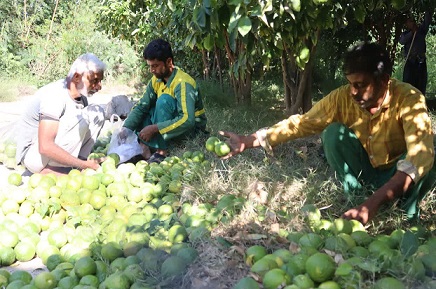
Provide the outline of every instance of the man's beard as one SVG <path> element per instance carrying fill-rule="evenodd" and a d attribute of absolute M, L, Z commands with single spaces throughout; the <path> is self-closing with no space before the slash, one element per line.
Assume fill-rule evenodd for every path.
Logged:
<path fill-rule="evenodd" d="M 165 64 L 165 68 L 164 72 L 154 75 L 159 79 L 162 80 L 165 80 L 166 77 L 167 79 L 170 75 L 168 67 Z"/>
<path fill-rule="evenodd" d="M 83 96 L 87 97 L 91 97 L 92 95 L 96 93 L 96 91 L 94 90 L 89 90 L 85 87 L 87 86 L 83 86 L 83 87 L 79 89 L 79 93 Z"/>

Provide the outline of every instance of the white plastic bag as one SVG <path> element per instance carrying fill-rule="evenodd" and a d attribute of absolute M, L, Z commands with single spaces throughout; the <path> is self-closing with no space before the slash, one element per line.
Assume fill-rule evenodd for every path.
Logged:
<path fill-rule="evenodd" d="M 122 121 L 118 121 L 116 124 L 118 127 L 114 129 L 111 138 L 107 154 L 114 153 L 119 155 L 120 159 L 120 163 L 124 163 L 133 157 L 137 155 L 142 154 L 142 148 L 138 142 L 136 134 L 131 130 L 127 128 L 122 128 Z M 120 136 L 121 130 L 125 134 L 125 138 Z"/>

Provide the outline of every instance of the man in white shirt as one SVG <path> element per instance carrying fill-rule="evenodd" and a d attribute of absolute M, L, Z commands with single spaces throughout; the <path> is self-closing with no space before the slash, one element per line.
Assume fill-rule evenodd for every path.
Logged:
<path fill-rule="evenodd" d="M 57 174 L 68 173 L 72 168 L 83 169 L 89 168 L 98 169 L 100 160 L 86 160 L 104 123 L 104 109 L 97 105 L 88 105 L 87 97 L 91 96 L 103 88 L 101 83 L 106 66 L 98 57 L 91 53 L 87 53 L 78 57 L 73 64 L 66 78 L 46 85 L 38 90 L 21 117 L 17 129 L 21 133 L 17 140 L 17 151 L 16 158 L 17 164 L 23 164 L 31 173 L 53 173 Z"/>

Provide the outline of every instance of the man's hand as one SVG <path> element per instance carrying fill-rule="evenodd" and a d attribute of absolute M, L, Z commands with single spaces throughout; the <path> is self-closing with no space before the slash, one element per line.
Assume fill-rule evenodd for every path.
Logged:
<path fill-rule="evenodd" d="M 96 159 L 90 159 L 83 162 L 85 162 L 84 166 L 85 168 L 89 168 L 95 170 L 96 170 L 100 167 L 100 163 L 104 161 L 107 158 L 98 158 Z"/>
<path fill-rule="evenodd" d="M 367 224 L 368 221 L 372 219 L 373 215 L 377 212 L 373 210 L 362 204 L 362 205 L 359 206 L 355 208 L 353 208 L 349 210 L 343 214 L 342 218 L 347 219 L 352 219 L 356 220 L 360 222 L 364 225 Z"/>
<path fill-rule="evenodd" d="M 129 133 L 129 129 L 125 127 L 121 127 L 119 132 L 118 135 L 118 143 L 119 145 L 125 143 Z"/>
<path fill-rule="evenodd" d="M 243 140 L 243 136 L 231 132 L 225 131 L 219 131 L 219 134 L 229 139 L 227 141 L 231 149 L 230 153 L 223 157 L 222 158 L 222 159 L 226 159 L 243 152 L 245 150 L 246 146 L 246 145 Z"/>
<path fill-rule="evenodd" d="M 412 178 L 404 172 L 397 171 L 391 179 L 381 187 L 374 192 L 365 202 L 360 205 L 345 212 L 342 217 L 348 219 L 354 219 L 359 221 L 364 225 L 374 217 L 377 213 L 380 207 L 387 202 L 392 201 L 404 195 L 413 183 Z"/>
<path fill-rule="evenodd" d="M 140 132 L 139 135 L 140 139 L 147 142 L 151 140 L 151 139 L 155 134 L 159 132 L 158 126 L 155 124 L 144 127 Z"/>

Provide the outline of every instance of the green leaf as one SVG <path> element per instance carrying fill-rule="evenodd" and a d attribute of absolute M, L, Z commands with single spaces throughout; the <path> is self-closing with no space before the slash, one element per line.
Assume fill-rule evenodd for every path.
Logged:
<path fill-rule="evenodd" d="M 243 3 L 243 0 L 232 0 L 228 2 L 229 5 L 233 5 L 235 6 L 239 5 Z"/>
<path fill-rule="evenodd" d="M 264 14 L 265 12 L 269 12 L 273 11 L 273 7 L 272 0 L 270 0 L 266 1 L 266 2 L 262 10 L 263 10 Z"/>
<path fill-rule="evenodd" d="M 168 0 L 167 3 L 169 9 L 173 12 L 177 9 L 176 8 L 171 0 Z"/>
<path fill-rule="evenodd" d="M 198 7 L 194 9 L 193 18 L 195 22 L 199 27 L 204 28 L 206 25 L 206 15 L 205 8 L 203 7 Z"/>
<path fill-rule="evenodd" d="M 211 0 L 203 0 L 203 6 L 207 8 L 212 8 L 211 4 Z"/>
<path fill-rule="evenodd" d="M 292 10 L 297 11 L 295 12 L 300 12 L 301 8 L 301 4 L 300 0 L 291 0 L 291 4 Z"/>
<path fill-rule="evenodd" d="M 226 238 L 221 237 L 217 237 L 216 239 L 218 243 L 225 247 L 226 248 L 230 248 L 233 244 L 225 239 Z"/>
<path fill-rule="evenodd" d="M 236 42 L 237 36 L 237 30 L 233 30 L 229 35 L 229 39 L 230 47 L 233 52 L 236 52 L 237 40 Z"/>
<path fill-rule="evenodd" d="M 335 276 L 345 276 L 349 275 L 352 270 L 353 272 L 353 268 L 350 264 L 346 263 L 341 263 L 337 268 L 335 272 Z"/>
<path fill-rule="evenodd" d="M 359 23 L 363 23 L 365 19 L 366 16 L 365 9 L 362 5 L 358 5 L 355 9 L 354 11 L 354 15 L 356 19 Z"/>
<path fill-rule="evenodd" d="M 400 250 L 403 256 L 408 257 L 414 254 L 417 250 L 419 246 L 419 241 L 417 236 L 413 233 L 409 231 L 406 231 L 403 236 L 400 246 Z"/>
<path fill-rule="evenodd" d="M 244 16 L 240 18 L 238 22 L 238 29 L 239 33 L 243 36 L 247 35 L 250 31 L 252 27 L 252 25 L 251 20 L 246 16 Z"/>
<path fill-rule="evenodd" d="M 380 271 L 380 267 L 377 265 L 375 260 L 363 260 L 362 262 L 357 264 L 358 267 L 365 271 L 367 271 L 373 273 Z"/>
<path fill-rule="evenodd" d="M 213 49 L 214 45 L 214 39 L 212 35 L 210 34 L 208 34 L 205 38 L 203 42 L 203 45 L 206 50 L 211 51 Z"/>
<path fill-rule="evenodd" d="M 241 15 L 235 11 L 234 11 L 231 16 L 229 21 L 229 25 L 227 31 L 230 33 L 237 27 L 239 20 L 241 17 Z"/>

